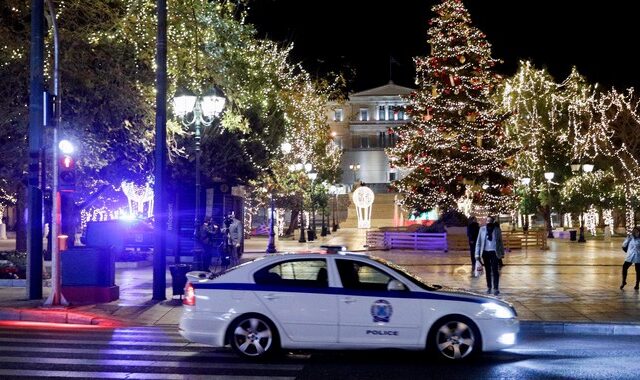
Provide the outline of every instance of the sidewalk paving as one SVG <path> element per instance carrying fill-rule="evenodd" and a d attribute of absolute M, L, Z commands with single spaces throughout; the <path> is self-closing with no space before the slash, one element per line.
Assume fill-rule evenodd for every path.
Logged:
<path fill-rule="evenodd" d="M 629 334 L 640 335 L 640 294 L 632 289 L 636 273 L 629 273 L 628 284 L 624 291 L 619 290 L 624 254 L 620 248 L 622 238 L 614 238 L 610 242 L 591 240 L 583 244 L 561 240 L 550 241 L 550 250 L 529 249 L 515 250 L 507 254 L 501 277 L 501 297 L 515 305 L 524 330 L 557 333 Z M 167 301 L 152 301 L 152 267 L 133 269 L 118 269 L 116 282 L 120 287 L 120 299 L 111 303 L 70 307 L 59 310 L 44 310 L 40 308 L 41 300 L 26 300 L 25 288 L 0 288 L 0 320 L 32 320 L 54 322 L 108 325 L 177 325 L 181 312 L 181 301 L 172 295 L 170 274 L 167 270 Z M 478 278 L 471 278 L 469 252 L 429 252 L 402 250 L 384 251 L 371 251 L 370 254 L 384 258 L 403 266 L 430 282 L 447 286 L 472 290 L 483 293 L 486 288 L 484 273 Z M 317 250 L 322 244 L 346 245 L 350 250 L 364 250 L 365 232 L 355 229 L 341 229 L 336 233 L 311 243 L 299 243 L 295 240 L 279 240 L 277 246 L 279 251 Z M 266 237 L 246 239 L 244 261 L 263 256 L 267 245 Z M 50 288 L 44 288 L 45 298 Z"/>

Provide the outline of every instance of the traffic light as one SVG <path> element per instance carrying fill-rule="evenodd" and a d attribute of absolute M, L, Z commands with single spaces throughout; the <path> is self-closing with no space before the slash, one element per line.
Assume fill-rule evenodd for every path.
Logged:
<path fill-rule="evenodd" d="M 75 165 L 75 161 L 73 157 L 69 154 L 61 154 L 58 164 L 58 187 L 59 191 L 64 192 L 71 192 L 75 191 L 76 181 Z"/>

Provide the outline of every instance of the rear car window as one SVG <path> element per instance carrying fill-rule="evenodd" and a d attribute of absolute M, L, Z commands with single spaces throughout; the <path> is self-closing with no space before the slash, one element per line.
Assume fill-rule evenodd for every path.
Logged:
<path fill-rule="evenodd" d="M 275 285 L 301 287 L 328 287 L 328 276 L 326 260 L 308 259 L 303 260 L 291 260 L 275 264 L 264 268 L 258 271 L 254 275 L 254 280 L 256 284 L 263 285 Z"/>

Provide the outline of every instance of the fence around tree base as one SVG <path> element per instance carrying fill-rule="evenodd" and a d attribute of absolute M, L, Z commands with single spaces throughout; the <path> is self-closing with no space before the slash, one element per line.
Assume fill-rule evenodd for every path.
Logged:
<path fill-rule="evenodd" d="M 383 231 L 367 231 L 366 236 L 367 249 L 409 249 L 416 250 L 449 251 L 465 251 L 469 250 L 469 245 L 467 235 L 440 233 L 426 233 Z M 503 241 L 506 250 L 510 251 L 516 249 L 521 249 L 531 247 L 542 249 L 547 249 L 546 231 L 539 231 L 513 231 L 503 232 Z"/>

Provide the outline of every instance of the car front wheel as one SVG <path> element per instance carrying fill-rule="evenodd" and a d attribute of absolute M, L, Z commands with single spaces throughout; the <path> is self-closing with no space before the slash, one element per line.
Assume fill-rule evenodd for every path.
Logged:
<path fill-rule="evenodd" d="M 469 358 L 480 351 L 480 334 L 475 324 L 466 318 L 453 316 L 438 321 L 433 327 L 431 331 L 431 349 L 439 354 L 439 356 L 450 360 L 460 360 Z"/>
<path fill-rule="evenodd" d="M 229 342 L 233 350 L 242 357 L 257 359 L 264 358 L 273 355 L 279 348 L 277 331 L 271 322 L 263 316 L 255 314 L 251 314 L 239 318 L 232 323 L 229 330 Z"/>

